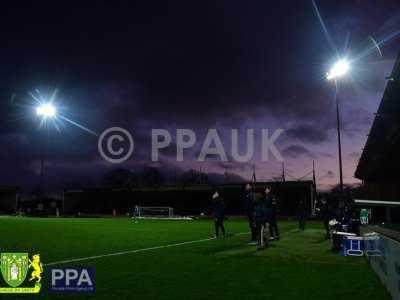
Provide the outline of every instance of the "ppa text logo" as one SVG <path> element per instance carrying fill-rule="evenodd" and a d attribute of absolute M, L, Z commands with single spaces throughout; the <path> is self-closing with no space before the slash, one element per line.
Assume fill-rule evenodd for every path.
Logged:
<path fill-rule="evenodd" d="M 90 293 L 95 291 L 94 278 L 95 272 L 95 268 L 77 268 L 70 267 L 66 268 L 50 268 L 50 283 L 49 292 L 81 292 Z"/>

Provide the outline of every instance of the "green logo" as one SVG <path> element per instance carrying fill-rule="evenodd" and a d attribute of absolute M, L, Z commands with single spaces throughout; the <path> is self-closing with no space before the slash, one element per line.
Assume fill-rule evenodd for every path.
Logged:
<path fill-rule="evenodd" d="M 1 270 L 3 277 L 7 284 L 13 287 L 18 287 L 25 279 L 27 274 L 28 268 L 28 253 L 1 253 Z"/>
<path fill-rule="evenodd" d="M 34 255 L 32 258 L 32 262 L 29 258 L 28 253 L 1 253 L 0 259 L 1 267 L 1 273 L 5 281 L 10 287 L 6 288 L 4 287 L 0 287 L 0 293 L 39 293 L 41 286 L 40 281 L 43 270 L 39 255 Z M 36 280 L 34 287 L 18 287 L 26 280 L 27 273 L 29 268 L 33 269 L 31 276 L 30 281 Z"/>

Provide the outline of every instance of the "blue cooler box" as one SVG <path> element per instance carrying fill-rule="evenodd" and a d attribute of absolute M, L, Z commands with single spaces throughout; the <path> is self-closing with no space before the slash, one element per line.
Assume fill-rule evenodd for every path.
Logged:
<path fill-rule="evenodd" d="M 343 255 L 346 256 L 363 256 L 365 248 L 364 243 L 364 237 L 354 236 L 344 236 L 343 241 Z"/>

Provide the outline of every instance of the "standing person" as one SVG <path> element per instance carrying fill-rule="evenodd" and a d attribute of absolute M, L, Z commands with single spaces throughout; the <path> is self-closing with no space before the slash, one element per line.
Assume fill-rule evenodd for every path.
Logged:
<path fill-rule="evenodd" d="M 221 229 L 223 237 L 225 237 L 225 230 L 223 222 L 224 222 L 225 212 L 225 205 L 223 199 L 220 197 L 218 192 L 217 191 L 213 194 L 212 199 L 212 209 L 214 218 L 215 232 L 215 238 L 219 238 L 219 230 Z"/>
<path fill-rule="evenodd" d="M 266 199 L 263 195 L 262 193 L 256 193 L 255 196 L 255 200 L 254 209 L 255 215 L 256 233 L 259 247 L 258 250 L 262 250 L 266 248 L 267 244 L 266 232 L 267 212 L 267 206 Z"/>
<path fill-rule="evenodd" d="M 352 210 L 351 213 L 351 215 L 348 227 L 348 232 L 356 234 L 358 236 L 360 236 L 360 225 L 361 225 L 360 221 L 360 217 L 355 210 Z"/>
<path fill-rule="evenodd" d="M 267 186 L 265 192 L 267 219 L 268 224 L 269 222 L 270 240 L 279 240 L 280 236 L 278 227 L 277 222 L 277 200 L 275 196 L 272 192 L 271 186 Z"/>
<path fill-rule="evenodd" d="M 136 205 L 135 204 L 132 218 L 135 224 L 136 222 L 137 224 L 137 219 L 139 216 L 139 207 L 140 206 Z"/>
<path fill-rule="evenodd" d="M 304 231 L 305 230 L 306 216 L 306 205 L 304 199 L 300 199 L 298 205 L 297 211 L 298 213 L 299 229 L 300 231 Z"/>
<path fill-rule="evenodd" d="M 332 217 L 330 209 L 328 204 L 325 198 L 321 198 L 321 207 L 319 208 L 320 214 L 321 219 L 322 219 L 326 234 L 326 238 L 329 239 L 331 238 L 330 233 L 329 226 L 329 222 Z"/>
<path fill-rule="evenodd" d="M 245 190 L 246 188 L 246 193 L 244 201 L 244 208 L 246 216 L 247 216 L 250 229 L 251 233 L 251 239 L 249 243 L 247 244 L 257 244 L 257 240 L 255 224 L 254 213 L 254 194 L 252 190 L 251 184 L 247 184 Z"/>
<path fill-rule="evenodd" d="M 369 213 L 368 209 L 364 208 L 362 208 L 360 212 L 360 218 L 361 224 L 363 224 L 364 225 L 369 223 Z"/>

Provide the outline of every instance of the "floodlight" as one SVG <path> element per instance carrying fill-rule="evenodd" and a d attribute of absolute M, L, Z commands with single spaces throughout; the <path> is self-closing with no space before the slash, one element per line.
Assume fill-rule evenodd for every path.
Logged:
<path fill-rule="evenodd" d="M 326 77 L 328 80 L 336 79 L 345 75 L 349 70 L 350 66 L 348 62 L 344 59 L 340 59 L 335 63 L 327 74 Z"/>
<path fill-rule="evenodd" d="M 48 103 L 44 104 L 39 105 L 36 110 L 37 115 L 41 116 L 45 118 L 50 117 L 54 117 L 56 114 L 56 108 L 52 104 Z"/>

